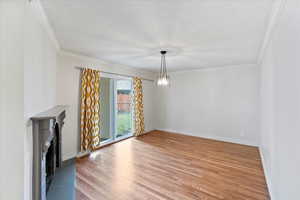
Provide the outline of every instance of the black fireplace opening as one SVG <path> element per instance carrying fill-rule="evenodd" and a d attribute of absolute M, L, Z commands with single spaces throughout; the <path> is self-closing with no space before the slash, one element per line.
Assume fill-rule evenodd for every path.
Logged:
<path fill-rule="evenodd" d="M 46 155 L 46 191 L 48 192 L 50 186 L 52 181 L 55 174 L 55 168 L 56 152 L 55 143 L 53 139 Z"/>
<path fill-rule="evenodd" d="M 55 133 L 53 138 L 50 143 L 50 145 L 46 154 L 45 164 L 46 176 L 46 193 L 47 193 L 49 189 L 55 175 L 56 168 L 59 167 L 59 151 L 60 149 L 58 143 L 59 145 L 59 127 L 57 123 L 55 126 Z"/>

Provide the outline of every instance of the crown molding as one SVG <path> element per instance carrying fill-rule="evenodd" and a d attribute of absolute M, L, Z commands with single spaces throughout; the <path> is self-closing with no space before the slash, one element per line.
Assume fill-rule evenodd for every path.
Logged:
<path fill-rule="evenodd" d="M 112 68 L 124 70 L 127 72 L 131 72 L 132 74 L 141 73 L 145 75 L 146 77 L 147 78 L 152 79 L 156 78 L 157 73 L 155 72 L 126 65 L 115 63 L 110 62 L 99 59 L 98 58 L 89 56 L 75 52 L 70 51 L 65 49 L 60 49 L 60 51 L 58 51 L 58 55 L 72 57 L 80 59 L 85 62 L 81 63 L 79 61 L 78 65 L 80 65 L 75 67 L 87 67 L 86 64 L 93 66 L 105 66 L 112 69 L 114 69 Z M 84 65 L 82 66 L 81 65 L 84 63 Z"/>
<path fill-rule="evenodd" d="M 274 0 L 274 2 L 268 18 L 267 28 L 263 38 L 262 43 L 257 59 L 257 65 L 259 65 L 260 66 L 263 62 L 266 50 L 270 43 L 271 42 L 274 31 L 279 21 L 280 16 L 286 4 L 286 1 L 288 0 Z"/>
<path fill-rule="evenodd" d="M 141 71 L 149 73 L 156 73 L 156 72 L 148 70 L 138 68 L 122 64 L 115 63 L 106 61 L 95 57 L 89 56 L 79 53 L 71 51 L 64 49 L 59 49 L 61 50 L 57 53 L 60 55 L 70 56 L 75 57 L 82 59 L 91 61 L 92 62 L 97 63 L 108 66 L 112 66 L 126 68 L 130 70 L 139 71 Z"/>
<path fill-rule="evenodd" d="M 173 70 L 168 72 L 171 74 L 181 73 L 192 72 L 207 71 L 224 70 L 225 70 L 233 68 L 241 68 L 252 67 L 256 67 L 258 66 L 257 63 L 250 63 L 246 62 L 248 63 L 244 63 L 230 64 L 222 65 L 206 67 L 197 68 L 184 70 Z"/>
<path fill-rule="evenodd" d="M 29 7 L 34 10 L 33 11 L 36 15 L 38 20 L 45 29 L 50 39 L 53 43 L 57 51 L 60 51 L 60 46 L 56 36 L 53 30 L 53 29 L 50 24 L 48 18 L 44 9 L 42 5 L 40 0 L 29 0 Z"/>

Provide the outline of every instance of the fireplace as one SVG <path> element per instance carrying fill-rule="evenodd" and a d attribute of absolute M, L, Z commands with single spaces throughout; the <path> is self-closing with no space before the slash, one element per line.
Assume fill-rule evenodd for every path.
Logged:
<path fill-rule="evenodd" d="M 56 106 L 54 108 L 39 114 L 31 118 L 33 123 L 33 189 L 33 200 L 47 200 L 47 193 L 51 185 L 52 181 L 55 176 L 55 172 L 57 168 L 61 167 L 62 157 L 62 127 L 64 123 L 65 115 L 65 106 Z"/>
<path fill-rule="evenodd" d="M 56 122 L 54 130 L 55 131 L 49 147 L 46 153 L 45 160 L 45 164 L 46 182 L 46 195 L 50 187 L 52 181 L 55 175 L 55 171 L 58 166 L 59 168 L 59 164 L 57 159 L 61 153 L 58 147 L 59 141 L 58 142 L 60 133 L 59 126 Z"/>
<path fill-rule="evenodd" d="M 46 154 L 45 167 L 46 165 L 46 193 L 48 192 L 49 188 L 55 174 L 56 164 L 56 158 L 55 143 L 57 142 L 54 142 L 56 138 L 52 141 L 47 153 Z"/>

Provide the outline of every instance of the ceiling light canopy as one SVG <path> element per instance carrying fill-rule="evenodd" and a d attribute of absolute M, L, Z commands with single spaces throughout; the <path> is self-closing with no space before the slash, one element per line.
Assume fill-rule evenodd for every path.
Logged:
<path fill-rule="evenodd" d="M 157 80 L 157 85 L 160 86 L 168 86 L 170 85 L 170 81 L 169 77 L 167 73 L 166 60 L 165 56 L 167 52 L 168 51 L 160 51 L 161 55 L 161 66 L 159 76 Z"/>

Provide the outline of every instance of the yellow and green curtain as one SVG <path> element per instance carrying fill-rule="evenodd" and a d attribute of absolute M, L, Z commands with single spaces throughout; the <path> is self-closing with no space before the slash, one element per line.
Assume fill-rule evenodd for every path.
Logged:
<path fill-rule="evenodd" d="M 135 118 L 134 122 L 135 128 L 135 136 L 143 135 L 145 127 L 144 122 L 144 115 L 143 108 L 144 110 L 143 99 L 143 98 L 142 80 L 136 77 L 134 78 L 133 79 L 134 97 L 134 114 Z"/>
<path fill-rule="evenodd" d="M 100 97 L 100 72 L 96 70 L 88 69 L 83 69 L 81 72 L 81 118 L 80 116 L 81 123 L 81 152 L 92 151 L 99 145 L 100 141 L 99 120 L 100 122 L 100 103 L 99 105 Z"/>

